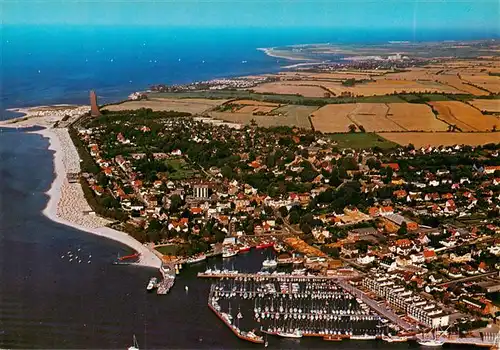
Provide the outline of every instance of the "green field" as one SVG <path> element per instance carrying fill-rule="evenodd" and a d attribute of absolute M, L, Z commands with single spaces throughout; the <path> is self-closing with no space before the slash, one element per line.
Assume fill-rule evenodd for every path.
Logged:
<path fill-rule="evenodd" d="M 378 135 L 374 133 L 341 133 L 337 134 L 330 134 L 328 135 L 330 139 L 336 141 L 339 148 L 367 149 L 368 148 L 379 147 L 383 149 L 387 149 L 399 147 L 397 144 L 385 139 Z"/>
<path fill-rule="evenodd" d="M 196 171 L 192 169 L 188 163 L 182 158 L 176 159 L 169 159 L 165 161 L 169 169 L 168 171 L 169 175 L 168 174 L 169 179 L 174 180 L 180 180 L 185 179 L 192 178 L 196 172 Z"/>

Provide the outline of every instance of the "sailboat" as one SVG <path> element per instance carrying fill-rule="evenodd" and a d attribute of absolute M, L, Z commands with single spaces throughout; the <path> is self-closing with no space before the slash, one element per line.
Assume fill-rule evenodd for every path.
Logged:
<path fill-rule="evenodd" d="M 139 350 L 139 346 L 135 335 L 133 335 L 133 346 L 131 346 L 127 349 L 130 350 Z"/>

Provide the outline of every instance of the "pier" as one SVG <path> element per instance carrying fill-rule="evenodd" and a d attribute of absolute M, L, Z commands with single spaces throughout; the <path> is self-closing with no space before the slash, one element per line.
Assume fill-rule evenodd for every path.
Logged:
<path fill-rule="evenodd" d="M 161 271 L 163 277 L 162 281 L 158 284 L 157 289 L 157 294 L 160 295 L 164 295 L 168 293 L 173 286 L 175 282 L 175 266 L 171 264 L 163 264 L 161 268 L 160 269 L 160 273 Z"/>
<path fill-rule="evenodd" d="M 347 279 L 352 278 L 352 276 L 340 275 L 325 276 L 311 275 L 294 275 L 282 273 L 240 273 L 237 271 L 221 271 L 217 272 L 199 272 L 196 277 L 203 278 L 209 278 L 220 279 L 224 278 L 245 279 L 253 279 L 257 280 L 268 279 L 290 279 L 297 280 L 301 279 L 314 280 L 336 280 Z"/>
<path fill-rule="evenodd" d="M 411 332 L 417 331 L 416 330 L 415 326 L 412 325 L 405 321 L 395 314 L 393 310 L 389 308 L 390 307 L 385 308 L 379 305 L 374 301 L 368 297 L 367 297 L 365 293 L 345 281 L 338 281 L 339 285 L 343 287 L 346 290 L 355 295 L 362 300 L 379 314 L 382 315 L 406 331 Z"/>

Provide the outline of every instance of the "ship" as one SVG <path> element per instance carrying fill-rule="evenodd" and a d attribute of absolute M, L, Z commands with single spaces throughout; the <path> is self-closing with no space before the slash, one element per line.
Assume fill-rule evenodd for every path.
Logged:
<path fill-rule="evenodd" d="M 146 289 L 150 292 L 158 286 L 158 281 L 156 277 L 152 277 L 149 281 L 149 282 Z"/>
<path fill-rule="evenodd" d="M 350 338 L 352 340 L 375 340 L 377 337 L 373 335 L 363 334 L 365 335 L 351 335 Z"/>
<path fill-rule="evenodd" d="M 186 261 L 187 264 L 193 264 L 206 260 L 207 256 L 205 254 L 201 253 L 201 254 L 196 255 L 189 258 Z"/>
<path fill-rule="evenodd" d="M 273 268 L 277 267 L 278 264 L 276 260 L 272 259 L 267 259 L 263 261 L 262 266 L 265 268 Z"/>
<path fill-rule="evenodd" d="M 388 336 L 383 335 L 385 336 L 382 336 L 382 340 L 390 343 L 397 342 L 407 342 L 408 338 L 407 337 L 395 336 L 387 335 Z"/>
<path fill-rule="evenodd" d="M 257 249 L 261 249 L 268 248 L 274 246 L 274 243 L 272 242 L 263 242 L 259 243 L 256 247 Z"/>
<path fill-rule="evenodd" d="M 276 334 L 279 336 L 287 338 L 302 338 L 303 336 L 302 332 L 298 330 L 296 330 L 292 332 L 277 332 Z"/>
<path fill-rule="evenodd" d="M 444 342 L 443 340 L 435 339 L 420 339 L 416 342 L 420 345 L 427 347 L 439 347 L 443 346 Z"/>

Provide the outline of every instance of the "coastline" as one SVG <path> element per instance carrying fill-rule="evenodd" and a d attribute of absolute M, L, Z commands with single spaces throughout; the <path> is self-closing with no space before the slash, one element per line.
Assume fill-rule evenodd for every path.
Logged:
<path fill-rule="evenodd" d="M 258 51 L 263 51 L 266 55 L 271 57 L 284 59 L 292 61 L 305 61 L 314 62 L 316 61 L 310 58 L 306 58 L 296 57 L 292 55 L 281 54 L 277 53 L 274 52 L 275 48 L 257 48 Z"/>
<path fill-rule="evenodd" d="M 135 265 L 160 269 L 162 263 L 158 256 L 153 253 L 150 249 L 126 233 L 106 227 L 111 221 L 96 215 L 83 213 L 92 211 L 85 198 L 80 183 L 69 183 L 66 174 L 80 171 L 80 159 L 66 128 L 52 128 L 42 118 L 33 123 L 11 123 L 7 120 L 0 123 L 0 127 L 20 129 L 39 126 L 44 128 L 36 131 L 27 131 L 48 139 L 49 143 L 48 151 L 53 151 L 54 178 L 49 189 L 45 193 L 49 198 L 42 214 L 52 221 L 89 233 L 119 242 L 131 248 L 140 253 L 140 260 Z"/>

